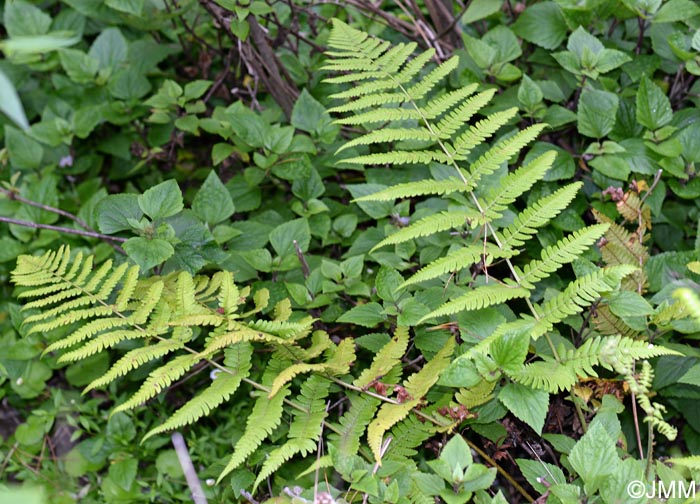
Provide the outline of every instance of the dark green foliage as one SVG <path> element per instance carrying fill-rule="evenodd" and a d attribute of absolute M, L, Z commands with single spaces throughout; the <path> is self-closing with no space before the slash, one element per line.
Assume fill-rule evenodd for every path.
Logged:
<path fill-rule="evenodd" d="M 0 64 L 0 414 L 0 502 L 7 482 L 27 483 L 11 502 L 192 502 L 190 492 L 167 434 L 181 430 L 209 502 L 526 502 L 626 501 L 629 480 L 683 482 L 700 454 L 698 351 L 700 282 L 698 97 L 700 5 L 697 0 L 505 2 L 501 0 L 327 3 L 292 1 L 7 0 L 0 2 L 3 60 Z"/>

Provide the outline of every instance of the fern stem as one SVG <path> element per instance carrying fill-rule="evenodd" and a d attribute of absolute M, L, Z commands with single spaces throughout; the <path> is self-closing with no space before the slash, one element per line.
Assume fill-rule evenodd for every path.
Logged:
<path fill-rule="evenodd" d="M 474 443 L 466 437 L 465 439 L 470 448 L 477 452 L 480 456 L 492 466 L 496 468 L 499 473 L 530 503 L 534 503 L 535 499 L 504 469 Z"/>

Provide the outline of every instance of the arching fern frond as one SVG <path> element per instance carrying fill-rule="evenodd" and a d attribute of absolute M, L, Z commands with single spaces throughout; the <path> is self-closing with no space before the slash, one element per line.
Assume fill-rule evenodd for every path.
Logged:
<path fill-rule="evenodd" d="M 541 259 L 532 261 L 521 270 L 516 269 L 518 276 L 518 284 L 528 289 L 535 289 L 535 283 L 547 277 L 562 266 L 575 260 L 608 230 L 606 225 L 594 225 L 575 232 L 559 241 L 555 244 L 542 250 Z"/>
<path fill-rule="evenodd" d="M 568 316 L 581 312 L 583 308 L 593 303 L 602 293 L 614 290 L 624 277 L 634 272 L 637 268 L 627 265 L 604 268 L 589 274 L 569 284 L 564 291 L 544 303 L 540 309 L 541 313 L 532 331 L 532 337 L 537 338 L 549 330 L 552 326 Z"/>
<path fill-rule="evenodd" d="M 430 263 L 418 271 L 399 286 L 403 287 L 438 277 L 448 273 L 458 272 L 464 269 L 469 268 L 479 261 L 484 260 L 489 263 L 491 259 L 507 257 L 514 255 L 512 251 L 505 251 L 488 242 L 486 244 L 482 243 L 469 245 L 456 249 L 444 256 Z"/>
<path fill-rule="evenodd" d="M 395 367 L 400 365 L 401 359 L 407 350 L 409 339 L 408 327 L 400 326 L 395 329 L 393 338 L 379 350 L 375 356 L 370 367 L 364 370 L 360 375 L 353 383 L 358 387 L 366 387 L 375 380 L 380 379 L 389 373 Z"/>
<path fill-rule="evenodd" d="M 315 450 L 320 436 L 323 423 L 327 413 L 324 399 L 328 394 L 330 382 L 319 376 L 311 376 L 301 385 L 301 392 L 295 402 L 301 407 L 293 412 L 294 418 L 289 428 L 288 439 L 286 443 L 270 452 L 264 464 L 253 485 L 254 489 L 263 481 L 280 467 L 284 462 L 297 455 L 305 455 Z"/>
<path fill-rule="evenodd" d="M 450 315 L 462 311 L 470 311 L 480 309 L 507 301 L 516 298 L 527 297 L 530 293 L 527 289 L 516 286 L 497 283 L 498 284 L 484 285 L 476 288 L 459 297 L 444 304 L 439 308 L 425 315 L 419 322 L 446 315 Z"/>
<path fill-rule="evenodd" d="M 213 410 L 229 399 L 238 389 L 243 379 L 248 376 L 251 366 L 252 346 L 247 343 L 241 343 L 226 350 L 226 365 L 229 372 L 219 371 L 210 385 L 203 391 L 184 405 L 163 423 L 150 431 L 143 437 L 142 442 L 154 435 L 173 429 L 194 423 L 200 418 L 207 415 Z"/>
<path fill-rule="evenodd" d="M 422 398 L 437 381 L 441 373 L 449 364 L 454 348 L 454 341 L 451 337 L 442 349 L 419 371 L 410 376 L 403 385 L 410 398 L 400 403 L 384 403 L 381 407 L 375 418 L 370 424 L 367 430 L 367 441 L 377 463 L 381 464 L 382 460 L 380 449 L 384 435 L 391 427 L 405 418 L 413 408 L 419 404 Z"/>

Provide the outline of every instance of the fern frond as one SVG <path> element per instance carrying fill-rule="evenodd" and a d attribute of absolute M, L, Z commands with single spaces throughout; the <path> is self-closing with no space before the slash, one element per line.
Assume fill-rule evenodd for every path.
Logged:
<path fill-rule="evenodd" d="M 503 303 L 511 299 L 530 296 L 530 292 L 525 288 L 509 285 L 496 283 L 498 284 L 485 285 L 480 286 L 455 299 L 448 302 L 421 318 L 418 323 L 441 316 L 450 315 L 462 311 L 468 311 L 480 309 L 497 304 Z"/>
<path fill-rule="evenodd" d="M 382 93 L 375 93 L 363 96 L 362 97 L 350 102 L 345 105 L 333 107 L 328 111 L 332 113 L 339 113 L 352 112 L 370 108 L 378 107 L 382 105 L 395 104 L 400 104 L 404 102 L 406 97 L 403 93 L 393 92 L 386 92 Z M 360 142 L 356 144 L 368 144 L 365 142 Z M 347 144 L 340 149 L 347 148 Z"/>
<path fill-rule="evenodd" d="M 389 435 L 392 439 L 384 456 L 384 460 L 401 461 L 405 461 L 414 457 L 417 453 L 416 448 L 422 446 L 425 441 L 436 433 L 436 427 L 427 422 L 421 422 L 416 416 L 409 416 L 394 426 Z"/>
<path fill-rule="evenodd" d="M 275 320 L 276 321 L 262 320 L 257 320 L 249 323 L 249 327 L 255 330 L 263 331 L 275 336 L 291 341 L 295 341 L 305 337 L 310 333 L 313 328 L 314 319 L 309 316 L 295 322 Z"/>
<path fill-rule="evenodd" d="M 376 153 L 354 157 L 344 160 L 344 163 L 364 165 L 386 165 L 390 164 L 395 165 L 426 164 L 433 162 L 445 164 L 450 162 L 451 158 L 441 150 L 425 150 L 417 151 L 395 150 L 388 153 Z"/>
<path fill-rule="evenodd" d="M 390 201 L 427 195 L 444 195 L 464 191 L 466 187 L 463 181 L 456 178 L 450 178 L 443 180 L 434 180 L 428 179 L 415 182 L 410 182 L 398 184 L 369 195 L 363 196 L 355 199 L 356 202 L 369 201 Z"/>
<path fill-rule="evenodd" d="M 339 433 L 333 433 L 329 435 L 330 442 L 334 445 L 335 449 L 334 457 L 343 458 L 348 458 L 357 454 L 361 445 L 360 440 L 365 431 L 368 424 L 372 420 L 379 405 L 379 400 L 364 395 L 348 394 L 350 405 L 348 409 L 339 420 Z"/>
<path fill-rule="evenodd" d="M 434 136 L 430 131 L 423 127 L 415 127 L 413 128 L 386 128 L 375 130 L 367 134 L 358 137 L 346 143 L 338 149 L 338 153 L 348 148 L 360 145 L 370 145 L 380 143 L 388 143 L 411 140 L 424 142 L 434 140 Z"/>
<path fill-rule="evenodd" d="M 489 138 L 495 134 L 499 129 L 510 121 L 518 112 L 517 106 L 509 109 L 491 114 L 486 118 L 477 122 L 463 133 L 459 135 L 451 145 L 451 152 L 463 158 L 476 147 L 482 144 Z"/>
<path fill-rule="evenodd" d="M 91 382 L 85 389 L 83 394 L 94 388 L 101 387 L 107 385 L 119 377 L 127 374 L 131 371 L 150 361 L 164 356 L 175 350 L 182 348 L 183 342 L 172 340 L 164 340 L 151 345 L 146 345 L 128 352 L 116 362 L 111 367 L 105 374 Z"/>
<path fill-rule="evenodd" d="M 407 350 L 409 338 L 408 328 L 404 326 L 398 326 L 394 333 L 394 337 L 377 352 L 369 368 L 364 369 L 359 377 L 354 380 L 353 384 L 358 387 L 366 387 L 375 380 L 379 379 L 386 375 L 395 367 L 401 364 L 401 359 Z"/>
<path fill-rule="evenodd" d="M 144 339 L 156 337 L 164 332 L 147 329 L 143 331 L 128 329 L 121 330 L 109 331 L 101 334 L 77 349 L 63 354 L 60 358 L 60 362 L 72 362 L 83 359 L 107 349 L 115 346 L 124 341 L 135 339 Z M 81 339 L 88 337 L 83 330 L 91 324 L 90 323 L 80 329 L 69 337 L 59 341 L 49 346 L 44 353 L 71 346 L 78 341 L 78 337 Z M 106 319 L 101 319 L 94 322 L 102 322 Z M 118 321 L 124 322 L 120 319 L 114 319 Z"/>
<path fill-rule="evenodd" d="M 348 373 L 350 366 L 355 360 L 355 354 L 354 343 L 351 338 L 345 338 L 334 349 L 332 355 L 328 359 L 321 363 L 314 364 L 306 363 L 300 363 L 292 365 L 284 369 L 274 380 L 268 395 L 270 397 L 274 396 L 281 388 L 295 377 L 301 374 L 312 373 L 339 375 L 343 375 Z"/>
<path fill-rule="evenodd" d="M 457 249 L 423 267 L 399 286 L 402 288 L 417 283 L 439 277 L 445 274 L 459 271 L 469 268 L 478 262 L 484 260 L 488 263 L 492 259 L 508 257 L 514 256 L 515 252 L 501 249 L 490 243 L 485 243 L 468 245 Z"/>
<path fill-rule="evenodd" d="M 451 73 L 459 65 L 459 59 L 457 56 L 453 56 L 439 65 L 419 81 L 405 91 L 408 97 L 412 100 L 416 101 L 421 99 L 437 85 L 439 81 L 440 81 Z"/>
<path fill-rule="evenodd" d="M 618 317 L 612 313 L 608 305 L 603 304 L 599 304 L 596 308 L 592 316 L 592 320 L 598 332 L 604 335 L 616 335 L 618 334 L 635 339 L 641 335 L 641 333 L 631 328 Z"/>
<path fill-rule="evenodd" d="M 462 103 L 475 93 L 478 88 L 478 84 L 474 83 L 469 85 L 450 91 L 428 100 L 423 107 L 424 117 L 429 120 L 434 119 L 444 114 L 454 107 Z M 495 93 L 495 89 L 486 91 L 483 93 Z"/>
<path fill-rule="evenodd" d="M 469 186 L 476 186 L 479 180 L 484 176 L 493 173 L 501 164 L 506 162 L 521 151 L 524 147 L 537 138 L 547 125 L 545 124 L 535 124 L 498 143 L 482 155 L 471 165 L 467 181 Z"/>
<path fill-rule="evenodd" d="M 541 259 L 532 261 L 521 270 L 516 267 L 519 285 L 527 289 L 535 289 L 535 283 L 547 277 L 562 266 L 575 260 L 603 235 L 607 229 L 607 225 L 600 224 L 591 226 L 574 232 L 570 235 L 561 239 L 555 244 L 542 250 Z"/>
<path fill-rule="evenodd" d="M 542 198 L 518 214 L 512 224 L 500 232 L 500 242 L 503 248 L 509 248 L 522 246 L 528 238 L 536 232 L 536 229 L 543 226 L 565 209 L 574 198 L 582 186 L 582 183 L 576 182 L 563 187 L 552 194 Z"/>
<path fill-rule="evenodd" d="M 258 397 L 246 422 L 246 428 L 244 433 L 235 445 L 231 458 L 217 479 L 219 483 L 224 477 L 243 463 L 281 423 L 283 412 L 283 401 L 289 393 L 289 388 L 284 388 L 269 400 L 266 394 Z"/>
<path fill-rule="evenodd" d="M 503 211 L 520 196 L 529 190 L 537 181 L 541 180 L 552 165 L 556 157 L 556 151 L 548 151 L 535 159 L 526 165 L 507 175 L 502 181 L 498 188 L 493 191 L 481 206 L 484 212 L 486 219 L 493 220 L 501 217 Z"/>
<path fill-rule="evenodd" d="M 454 348 L 454 339 L 450 338 L 442 349 L 419 371 L 410 376 L 404 383 L 404 387 L 408 393 L 410 398 L 402 403 L 384 403 L 381 407 L 375 418 L 368 427 L 367 432 L 368 444 L 378 464 L 382 462 L 380 450 L 384 434 L 397 423 L 404 419 L 412 409 L 419 404 L 422 398 L 437 381 L 441 373 L 449 364 Z"/>
<path fill-rule="evenodd" d="M 555 393 L 568 390 L 576 384 L 577 378 L 573 370 L 568 366 L 553 360 L 547 360 L 526 364 L 517 372 L 509 375 L 514 381 L 532 388 L 545 390 L 550 393 Z"/>
<path fill-rule="evenodd" d="M 493 391 L 496 385 L 496 381 L 481 380 L 478 384 L 472 387 L 460 389 L 455 395 L 455 401 L 469 409 L 482 405 L 489 401 L 493 398 Z"/>
<path fill-rule="evenodd" d="M 458 229 L 469 225 L 471 219 L 477 218 L 479 214 L 474 210 L 463 207 L 458 211 L 445 211 L 432 215 L 426 217 L 408 226 L 403 228 L 387 237 L 374 246 L 371 251 L 373 251 L 387 245 L 391 245 L 405 242 L 417 238 L 432 235 L 439 232 L 454 228 Z"/>
<path fill-rule="evenodd" d="M 305 455 L 315 450 L 320 436 L 324 420 L 327 415 L 325 398 L 328 394 L 330 382 L 319 376 L 311 376 L 302 384 L 300 393 L 295 402 L 302 407 L 293 411 L 294 418 L 289 428 L 288 441 L 283 445 L 270 452 L 254 484 L 254 490 L 263 481 L 274 472 L 285 462 L 297 454 Z"/>
<path fill-rule="evenodd" d="M 379 123 L 383 123 L 395 121 L 417 121 L 423 119 L 420 111 L 414 109 L 402 108 L 380 108 L 360 114 L 358 114 L 339 119 L 334 120 L 334 123 L 351 126 L 368 125 Z"/>
<path fill-rule="evenodd" d="M 142 443 L 153 435 L 194 423 L 200 418 L 207 415 L 213 410 L 229 399 L 238 389 L 243 379 L 248 376 L 251 366 L 252 346 L 247 343 L 241 343 L 227 350 L 227 372 L 220 371 L 216 376 L 208 388 L 186 403 L 162 424 L 150 430 L 142 439 Z"/>
<path fill-rule="evenodd" d="M 540 309 L 541 313 L 532 331 L 532 336 L 534 340 L 552 328 L 554 324 L 559 322 L 568 316 L 581 312 L 585 306 L 586 307 L 593 303 L 602 293 L 614 290 L 624 277 L 636 271 L 636 267 L 628 265 L 619 265 L 621 266 L 608 267 L 589 274 L 570 283 L 565 290 L 553 298 L 545 302 Z"/>
<path fill-rule="evenodd" d="M 482 92 L 470 97 L 462 102 L 456 109 L 451 111 L 438 121 L 434 128 L 435 135 L 440 138 L 447 139 L 451 138 L 453 134 L 460 130 L 476 113 L 489 103 L 495 94 L 496 89 L 494 88 Z M 437 117 L 437 112 L 441 113 L 451 108 L 452 104 L 439 98 L 423 107 L 425 111 L 424 115 L 429 120 Z M 474 84 L 461 89 L 447 95 L 451 99 L 464 96 L 470 96 L 476 88 Z"/>

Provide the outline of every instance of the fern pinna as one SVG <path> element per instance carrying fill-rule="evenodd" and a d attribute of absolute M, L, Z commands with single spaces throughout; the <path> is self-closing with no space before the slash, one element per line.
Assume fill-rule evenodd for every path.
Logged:
<path fill-rule="evenodd" d="M 448 382 L 461 388 L 454 399 L 469 409 L 497 397 L 510 411 L 540 431 L 548 406 L 548 394 L 571 389 L 580 376 L 596 376 L 595 365 L 613 369 L 613 363 L 630 356 L 641 359 L 674 352 L 615 334 L 589 338 L 578 350 L 556 332 L 556 325 L 589 307 L 601 294 L 616 290 L 625 277 L 637 275 L 638 267 L 623 264 L 592 270 L 540 304 L 533 301 L 542 296 L 543 281 L 584 254 L 611 226 L 606 222 L 581 228 L 541 248 L 536 233 L 569 206 L 583 184 L 572 182 L 516 211 L 513 204 L 543 179 L 555 160 L 555 151 L 546 152 L 511 172 L 506 167 L 519 159 L 522 150 L 547 127 L 537 123 L 519 131 L 514 125 L 518 108 L 492 111 L 487 108 L 497 89 L 472 84 L 447 91 L 442 81 L 459 67 L 457 55 L 429 69 L 435 55 L 432 49 L 413 57 L 416 44 L 389 44 L 336 20 L 329 40 L 331 61 L 324 68 L 342 74 L 326 80 L 334 85 L 355 84 L 333 96 L 345 103 L 330 110 L 344 116 L 336 121 L 343 125 L 366 127 L 367 132 L 347 142 L 340 150 L 355 152 L 345 163 L 388 167 L 421 166 L 429 178 L 397 184 L 358 198 L 358 203 L 412 199 L 425 196 L 443 202 L 423 206 L 408 225 L 386 235 L 371 251 L 421 240 L 424 246 L 448 232 L 455 237 L 436 259 L 434 253 L 401 284 L 400 289 L 419 289 L 423 286 L 443 285 L 449 298 L 418 322 L 443 321 L 447 317 L 474 311 L 474 321 L 482 310 L 508 304 L 508 309 L 495 312 L 504 322 L 478 337 L 474 345 L 451 365 Z M 549 347 L 538 360 L 524 364 L 531 351 L 531 343 L 544 335 Z M 524 250 L 542 249 L 539 258 L 523 261 Z M 595 353 L 602 347 L 615 349 L 607 362 Z M 512 384 L 497 388 L 498 379 L 506 375 Z M 514 389 L 522 396 L 518 401 L 510 400 Z"/>

